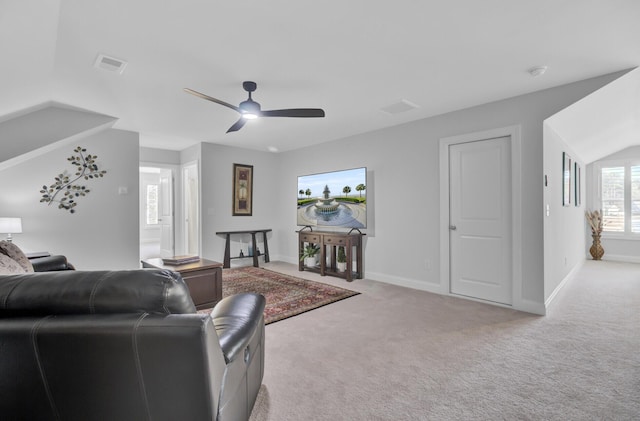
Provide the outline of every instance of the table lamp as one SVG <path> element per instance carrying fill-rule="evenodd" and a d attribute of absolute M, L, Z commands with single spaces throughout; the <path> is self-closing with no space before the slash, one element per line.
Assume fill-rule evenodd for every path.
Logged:
<path fill-rule="evenodd" d="M 0 233 L 7 233 L 7 242 L 12 242 L 12 234 L 17 233 L 22 233 L 22 223 L 21 218 L 15 217 L 0 217 Z"/>

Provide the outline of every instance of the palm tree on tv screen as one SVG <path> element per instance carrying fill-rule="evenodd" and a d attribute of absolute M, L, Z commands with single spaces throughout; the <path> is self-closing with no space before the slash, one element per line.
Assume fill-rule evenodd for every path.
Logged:
<path fill-rule="evenodd" d="M 345 197 L 348 197 L 348 193 L 352 192 L 351 191 L 351 188 L 349 186 L 345 186 L 342 191 L 343 191 L 344 194 L 345 192 Z"/>
<path fill-rule="evenodd" d="M 360 193 L 360 199 L 362 196 L 362 191 L 366 190 L 366 186 L 363 184 L 358 184 L 355 189 Z"/>

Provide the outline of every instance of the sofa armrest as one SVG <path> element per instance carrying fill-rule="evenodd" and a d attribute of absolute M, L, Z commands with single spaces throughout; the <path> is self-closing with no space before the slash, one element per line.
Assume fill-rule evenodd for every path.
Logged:
<path fill-rule="evenodd" d="M 259 328 L 259 324 L 264 322 L 263 314 L 266 303 L 265 297 L 259 294 L 253 293 L 244 293 L 230 296 L 223 299 L 215 306 L 211 314 L 219 340 L 221 348 L 227 363 L 234 361 L 239 354 L 244 351 L 254 334 Z"/>
<path fill-rule="evenodd" d="M 53 256 L 49 256 L 33 258 L 29 259 L 33 266 L 35 272 L 59 271 L 62 270 L 71 270 L 75 269 L 67 260 L 65 256 L 61 255 L 55 255 Z"/>

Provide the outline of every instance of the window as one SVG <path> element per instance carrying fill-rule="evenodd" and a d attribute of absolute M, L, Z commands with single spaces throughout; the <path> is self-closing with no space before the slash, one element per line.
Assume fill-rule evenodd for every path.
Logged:
<path fill-rule="evenodd" d="M 603 215 L 603 228 L 605 232 L 626 234 L 627 233 L 640 234 L 640 164 L 631 163 L 623 164 L 602 164 L 600 171 L 600 196 Z"/>
<path fill-rule="evenodd" d="M 158 184 L 148 184 L 146 187 L 146 225 L 158 225 Z"/>

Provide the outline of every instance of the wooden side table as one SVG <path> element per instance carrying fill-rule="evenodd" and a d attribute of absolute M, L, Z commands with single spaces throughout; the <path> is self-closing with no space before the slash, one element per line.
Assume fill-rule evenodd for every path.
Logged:
<path fill-rule="evenodd" d="M 151 268 L 164 269 L 180 273 L 182 277 L 189 289 L 191 297 L 198 310 L 202 309 L 211 308 L 222 299 L 222 263 L 217 262 L 205 259 L 201 259 L 197 261 L 180 265 L 168 265 L 164 264 L 161 258 L 153 258 L 141 261 L 143 268 Z"/>

